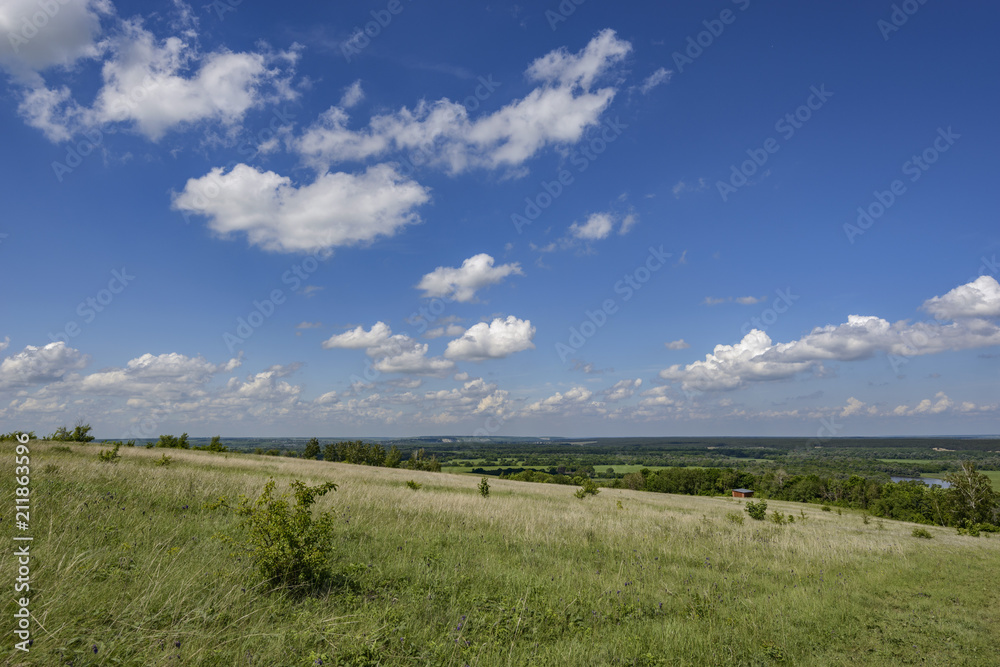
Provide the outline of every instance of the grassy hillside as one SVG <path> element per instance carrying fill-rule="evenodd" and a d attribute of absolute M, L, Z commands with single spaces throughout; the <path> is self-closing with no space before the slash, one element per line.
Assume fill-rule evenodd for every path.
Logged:
<path fill-rule="evenodd" d="M 813 665 L 901 664 L 996 665 L 1000 659 L 995 634 L 1000 624 L 1000 538 L 958 536 L 953 529 L 927 527 L 934 539 L 912 537 L 914 525 L 822 511 L 818 507 L 777 502 L 768 505 L 795 516 L 795 524 L 730 520 L 745 515 L 740 501 L 613 490 L 580 501 L 571 487 L 492 480 L 490 497 L 479 497 L 475 477 L 267 457 L 170 450 L 171 464 L 155 466 L 164 449 L 123 448 L 119 464 L 98 463 L 97 446 L 32 443 L 32 647 L 29 655 L 14 650 L 11 632 L 4 630 L 0 656 L 10 665 L 497 665 Z M 299 599 L 265 589 L 217 535 L 235 531 L 234 515 L 204 506 L 220 496 L 257 495 L 271 475 L 283 491 L 292 479 L 340 484 L 316 504 L 337 516 L 336 583 L 326 594 Z M 3 443 L 0 475 L 13 479 L 13 444 Z M 9 543 L 0 552 L 0 570 L 12 579 L 16 566 Z M 3 618 L 9 628 L 14 606 L 10 594 L 4 598 Z M 13 511 L 7 507 L 2 520 L 9 541 Z M 418 491 L 406 487 L 408 479 L 424 485 Z"/>

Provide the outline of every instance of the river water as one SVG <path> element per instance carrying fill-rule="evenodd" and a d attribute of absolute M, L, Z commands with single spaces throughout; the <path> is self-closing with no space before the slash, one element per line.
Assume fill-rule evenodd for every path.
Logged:
<path fill-rule="evenodd" d="M 893 482 L 908 481 L 920 481 L 928 485 L 932 485 L 936 484 L 941 486 L 943 488 L 950 488 L 951 484 L 948 482 L 941 479 L 933 478 L 916 478 L 892 476 L 891 479 Z"/>

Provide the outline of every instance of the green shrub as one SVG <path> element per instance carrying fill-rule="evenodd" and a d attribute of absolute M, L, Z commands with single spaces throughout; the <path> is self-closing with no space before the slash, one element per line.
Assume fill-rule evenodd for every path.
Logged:
<path fill-rule="evenodd" d="M 317 499 L 338 486 L 331 481 L 311 488 L 299 480 L 292 481 L 291 486 L 295 504 L 290 506 L 287 493 L 274 497 L 275 481 L 271 478 L 256 501 L 242 495 L 238 507 L 232 508 L 224 497 L 208 508 L 229 507 L 240 517 L 240 527 L 245 534 L 244 540 L 237 540 L 227 536 L 222 538 L 246 551 L 260 576 L 274 586 L 287 589 L 315 588 L 329 581 L 333 574 L 330 555 L 334 538 L 334 516 L 327 511 L 314 518 L 310 509 Z"/>
<path fill-rule="evenodd" d="M 441 472 L 441 464 L 433 454 L 428 458 L 424 449 L 421 448 L 411 452 L 411 458 L 406 462 L 405 467 L 412 470 L 421 470 L 433 472 Z M 387 457 L 383 452 L 382 461 L 383 463 Z M 374 464 L 381 465 L 381 462 Z"/>
<path fill-rule="evenodd" d="M 382 465 L 391 468 L 397 468 L 400 466 L 401 458 L 401 453 L 396 445 L 392 445 L 387 453 Z"/>
<path fill-rule="evenodd" d="M 977 524 L 970 521 L 966 521 L 957 527 L 957 535 L 965 535 L 975 537 L 980 537 L 980 532 Z"/>
<path fill-rule="evenodd" d="M 312 437 L 308 442 L 303 452 L 303 458 L 315 460 L 320 454 L 320 444 L 318 438 Z"/>
<path fill-rule="evenodd" d="M 68 430 L 64 425 L 60 427 L 51 435 L 46 439 L 50 440 L 72 442 L 91 442 L 96 438 L 90 434 L 91 428 L 90 424 L 84 424 L 81 419 L 76 424 L 72 431 Z"/>
<path fill-rule="evenodd" d="M 119 451 L 122 443 L 117 443 L 112 450 L 100 450 L 98 454 L 99 461 L 103 463 L 117 463 L 120 458 Z"/>
<path fill-rule="evenodd" d="M 831 511 L 831 507 L 829 505 L 825 505 L 825 504 L 821 506 L 821 510 L 825 512 L 829 512 Z"/>
<path fill-rule="evenodd" d="M 183 433 L 179 438 L 172 435 L 160 435 L 158 440 L 154 446 L 161 448 L 171 448 L 190 449 L 190 445 L 188 441 L 188 433 Z"/>
<path fill-rule="evenodd" d="M 163 454 L 160 459 L 155 462 L 155 465 L 160 466 L 166 466 L 170 464 L 172 459 L 169 455 Z"/>
<path fill-rule="evenodd" d="M 480 482 L 478 486 L 478 490 L 481 496 L 485 498 L 489 496 L 490 492 L 490 489 L 487 477 L 482 477 Z"/>
<path fill-rule="evenodd" d="M 870 517 L 867 512 L 862 514 L 862 520 L 865 525 L 869 525 L 870 523 Z"/>
<path fill-rule="evenodd" d="M 422 485 L 412 480 L 408 480 L 406 483 L 406 486 L 413 490 L 417 490 L 421 488 Z"/>
<path fill-rule="evenodd" d="M 0 434 L 0 442 L 7 441 L 20 441 L 22 436 L 27 435 L 29 440 L 37 439 L 34 430 L 26 433 L 21 431 L 14 431 L 9 433 Z"/>
<path fill-rule="evenodd" d="M 208 451 L 217 452 L 225 452 L 229 451 L 227 446 L 223 445 L 221 440 L 221 436 L 212 436 L 212 438 L 209 445 L 204 448 Z"/>
<path fill-rule="evenodd" d="M 735 524 L 742 525 L 744 522 L 745 518 L 742 513 L 736 512 L 728 512 L 726 515 L 727 520 Z"/>
<path fill-rule="evenodd" d="M 988 538 L 990 532 L 998 532 L 998 527 L 988 523 L 976 523 L 967 519 L 956 528 L 959 535 L 965 535 L 978 537 L 982 534 Z"/>
<path fill-rule="evenodd" d="M 574 495 L 578 498 L 583 498 L 589 495 L 596 495 L 599 493 L 599 489 L 594 481 L 588 478 L 581 478 L 580 485 L 581 483 L 581 488 Z"/>
<path fill-rule="evenodd" d="M 923 528 L 914 528 L 911 534 L 914 537 L 929 539 L 932 539 L 932 534 L 927 530 Z"/>
<path fill-rule="evenodd" d="M 786 523 L 786 519 L 785 515 L 781 512 L 775 508 L 769 518 L 772 522 L 779 525 Z"/>
<path fill-rule="evenodd" d="M 756 503 L 752 501 L 747 502 L 744 509 L 747 514 L 754 520 L 763 520 L 766 518 L 767 506 L 766 500 L 761 500 Z"/>

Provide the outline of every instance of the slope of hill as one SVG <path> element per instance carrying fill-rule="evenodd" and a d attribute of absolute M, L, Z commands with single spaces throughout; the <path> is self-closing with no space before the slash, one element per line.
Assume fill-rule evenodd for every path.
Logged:
<path fill-rule="evenodd" d="M 97 446 L 31 442 L 31 458 L 30 575 L 31 653 L 14 649 L 15 636 L 6 629 L 0 651 L 6 664 L 85 665 L 681 665 L 998 664 L 995 630 L 1000 626 L 1000 538 L 959 536 L 953 529 L 926 527 L 933 539 L 913 537 L 914 525 L 822 511 L 815 505 L 773 502 L 769 506 L 795 518 L 794 524 L 750 520 L 741 501 L 603 489 L 597 496 L 575 499 L 572 487 L 490 480 L 491 495 L 481 498 L 475 477 L 258 456 L 170 450 L 170 464 L 157 466 L 165 451 L 123 447 L 119 463 L 99 463 Z M 338 576 L 329 591 L 302 598 L 267 590 L 250 571 L 247 559 L 218 537 L 237 530 L 232 513 L 205 508 L 220 497 L 257 496 L 270 476 L 283 491 L 294 478 L 313 484 L 333 480 L 340 488 L 321 498 L 316 509 L 336 514 L 337 538 L 331 557 Z M 13 444 L 3 443 L 1 472 L 8 481 L 15 476 Z M 10 543 L 0 553 L 0 570 L 13 581 L 17 566 Z M 6 596 L 2 609 L 9 629 L 18 596 Z M 14 511 L 9 507 L 2 521 L 10 540 Z"/>

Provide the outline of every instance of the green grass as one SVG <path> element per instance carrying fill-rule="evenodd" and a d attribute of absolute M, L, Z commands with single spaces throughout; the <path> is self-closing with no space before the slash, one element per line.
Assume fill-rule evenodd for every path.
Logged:
<path fill-rule="evenodd" d="M 704 466 L 648 466 L 637 464 L 628 464 L 624 465 L 595 466 L 595 470 L 600 473 L 602 473 L 609 467 L 613 468 L 617 474 L 624 473 L 632 473 L 641 471 L 643 469 L 655 470 L 668 469 L 672 467 L 697 468 L 704 468 Z"/>
<path fill-rule="evenodd" d="M 1000 471 L 980 471 L 988 477 L 990 478 L 994 490 L 1000 491 Z"/>
<path fill-rule="evenodd" d="M 444 472 L 466 474 L 470 473 L 474 469 L 481 469 L 485 471 L 510 468 L 513 467 L 522 467 L 520 466 L 492 466 L 477 465 L 473 466 L 443 466 L 442 469 Z"/>
<path fill-rule="evenodd" d="M 823 513 L 815 506 L 769 501 L 768 506 L 796 516 L 795 524 L 727 520 L 726 513 L 742 513 L 741 501 L 605 489 L 584 501 L 572 497 L 573 487 L 490 480 L 490 497 L 480 498 L 475 477 L 268 457 L 173 450 L 170 466 L 155 466 L 162 451 L 123 447 L 118 465 L 100 465 L 95 446 L 72 445 L 69 452 L 32 442 L 32 581 L 33 645 L 29 656 L 14 650 L 10 630 L 3 632 L 0 656 L 9 665 L 318 665 L 507 665 L 802 665 L 997 664 L 995 633 L 1000 621 L 1000 539 L 958 536 L 953 529 L 927 527 L 934 539 L 913 538 L 913 524 L 875 520 L 866 525 L 858 512 Z M 340 488 L 319 499 L 318 508 L 336 513 L 338 537 L 331 560 L 338 575 L 331 590 L 304 599 L 265 589 L 217 536 L 235 530 L 235 516 L 203 507 L 221 495 L 257 495 L 271 475 L 283 491 L 294 478 L 313 484 L 334 480 Z M 13 478 L 13 446 L 3 444 L 0 474 Z M 0 549 L 0 573 L 16 571 L 11 548 Z M 9 594 L 1 611 L 9 629 L 14 607 Z M 423 486 L 416 493 L 405 486 L 411 478 Z"/>

